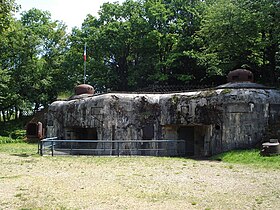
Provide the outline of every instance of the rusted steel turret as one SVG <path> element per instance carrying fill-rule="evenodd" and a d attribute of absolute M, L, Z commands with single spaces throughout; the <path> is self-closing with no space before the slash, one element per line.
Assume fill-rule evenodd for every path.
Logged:
<path fill-rule="evenodd" d="M 227 79 L 228 83 L 219 86 L 216 88 L 220 88 L 233 89 L 241 88 L 260 89 L 271 89 L 261 84 L 254 83 L 254 76 L 252 72 L 248 70 L 244 69 L 235 69 L 237 70 L 230 71 L 228 74 Z"/>
<path fill-rule="evenodd" d="M 235 82 L 253 82 L 254 80 L 253 73 L 251 71 L 244 69 L 237 69 L 235 70 L 234 70 L 230 72 L 229 73 L 227 78 L 228 82 L 234 83 Z"/>
<path fill-rule="evenodd" d="M 88 94 L 94 94 L 94 89 L 91 85 L 85 84 L 80 84 L 82 85 L 77 85 L 75 88 L 75 95 Z"/>
<path fill-rule="evenodd" d="M 90 85 L 86 84 L 79 84 L 81 85 L 77 85 L 74 89 L 75 93 L 75 95 L 71 96 L 69 99 L 69 100 L 78 99 L 89 97 L 93 96 L 95 92 L 94 88 Z"/>

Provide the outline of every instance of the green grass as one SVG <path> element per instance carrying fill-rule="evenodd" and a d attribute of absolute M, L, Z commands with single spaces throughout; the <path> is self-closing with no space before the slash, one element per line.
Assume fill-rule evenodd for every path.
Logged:
<path fill-rule="evenodd" d="M 280 169 L 280 155 L 276 156 L 265 157 L 260 155 L 260 151 L 255 149 L 251 149 L 253 150 L 237 150 L 224 153 L 214 156 L 210 159 L 215 160 L 220 160 L 224 162 L 239 164 L 246 164 L 259 167 L 270 168 L 276 168 Z"/>
<path fill-rule="evenodd" d="M 37 144 L 30 144 L 23 142 L 19 142 L 17 143 L 12 143 L 0 144 L 0 152 L 3 153 L 12 154 L 20 156 L 27 156 L 36 155 L 37 153 Z"/>
<path fill-rule="evenodd" d="M 212 157 L 211 160 L 221 160 L 219 161 L 235 164 L 244 164 L 257 167 L 270 168 L 280 169 L 280 156 L 275 156 L 265 157 L 260 155 L 258 150 L 235 150 L 237 151 L 232 151 L 220 154 Z M 0 152 L 22 156 L 32 156 L 37 155 L 37 144 L 31 144 L 24 142 L 20 140 L 14 140 L 7 137 L 6 143 L 1 143 L 1 139 L 6 139 L 6 137 L 0 137 Z M 121 160 L 117 159 L 108 157 L 99 158 L 99 157 L 92 158 L 88 158 L 88 156 L 84 156 L 83 161 L 88 162 L 93 162 L 91 161 L 97 162 L 102 165 L 103 163 L 112 162 L 110 161 L 117 162 Z M 181 158 L 173 158 L 163 157 L 159 160 L 166 161 L 173 159 L 182 160 Z M 132 161 L 128 158 L 126 159 L 122 159 L 121 162 Z M 231 169 L 235 167 L 231 164 L 229 167 Z M 159 161 L 156 157 L 154 161 Z M 63 160 L 63 157 L 58 158 Z"/>

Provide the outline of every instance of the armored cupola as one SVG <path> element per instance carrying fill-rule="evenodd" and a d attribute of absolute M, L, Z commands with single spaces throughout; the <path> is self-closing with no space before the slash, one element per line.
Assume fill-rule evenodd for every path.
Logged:
<path fill-rule="evenodd" d="M 253 82 L 254 79 L 253 74 L 251 71 L 244 69 L 237 69 L 235 70 L 234 70 L 230 72 L 229 73 L 227 77 L 228 82 L 232 83 L 241 82 Z"/>
<path fill-rule="evenodd" d="M 68 100 L 79 99 L 85 98 L 93 96 L 95 92 L 93 87 L 91 85 L 85 84 L 81 84 L 79 85 L 78 85 L 74 88 L 75 94 L 68 99 Z"/>
<path fill-rule="evenodd" d="M 228 74 L 227 79 L 228 82 L 229 83 L 218 86 L 217 88 L 234 88 L 232 89 L 241 88 L 252 88 L 265 89 L 269 88 L 263 85 L 255 83 L 254 82 L 254 76 L 252 72 L 248 70 L 244 69 L 237 69 L 232 71 L 231 70 Z"/>
<path fill-rule="evenodd" d="M 91 85 L 85 84 L 80 84 L 82 85 L 77 85 L 75 88 L 75 95 L 88 94 L 94 94 L 94 89 Z"/>

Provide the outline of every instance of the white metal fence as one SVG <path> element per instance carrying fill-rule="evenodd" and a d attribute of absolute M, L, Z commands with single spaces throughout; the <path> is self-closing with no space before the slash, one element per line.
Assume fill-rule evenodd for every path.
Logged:
<path fill-rule="evenodd" d="M 62 140 L 55 137 L 53 138 L 47 138 L 40 141 L 38 145 L 38 153 L 41 155 L 95 155 L 99 156 L 106 155 L 113 155 L 117 156 L 126 155 L 154 156 L 185 156 L 185 140 Z"/>

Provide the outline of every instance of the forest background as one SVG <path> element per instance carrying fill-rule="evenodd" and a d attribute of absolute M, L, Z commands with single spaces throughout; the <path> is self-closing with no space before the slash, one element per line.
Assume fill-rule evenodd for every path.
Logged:
<path fill-rule="evenodd" d="M 53 20 L 50 13 L 35 8 L 22 13 L 19 20 L 14 15 L 19 7 L 14 0 L 2 0 L 0 4 L 0 104 L 1 120 L 6 121 L 13 117 L 17 118 L 22 116 L 26 113 L 35 112 L 57 99 L 58 95 L 72 91 L 75 85 L 83 83 L 84 61 L 83 56 L 85 43 L 87 43 L 86 64 L 87 72 L 86 83 L 94 86 L 97 91 L 103 92 L 109 89 L 115 91 L 133 91 L 155 85 L 191 85 L 195 84 L 218 85 L 226 82 L 226 76 L 228 72 L 237 68 L 245 68 L 251 70 L 254 74 L 256 82 L 271 86 L 279 86 L 280 76 L 280 0 L 139 0 L 127 0 L 122 3 L 105 3 L 101 7 L 97 18 L 89 13 L 80 28 L 73 28 L 71 32 L 67 34 L 67 27 L 62 21 Z"/>

